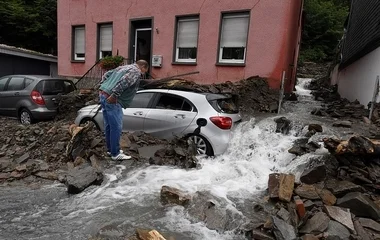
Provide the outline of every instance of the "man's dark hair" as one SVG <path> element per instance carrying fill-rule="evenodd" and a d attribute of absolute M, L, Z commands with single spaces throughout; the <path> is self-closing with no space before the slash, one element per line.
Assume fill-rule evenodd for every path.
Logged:
<path fill-rule="evenodd" d="M 135 63 L 141 67 L 148 69 L 149 67 L 149 65 L 147 61 L 143 60 L 139 60 Z"/>

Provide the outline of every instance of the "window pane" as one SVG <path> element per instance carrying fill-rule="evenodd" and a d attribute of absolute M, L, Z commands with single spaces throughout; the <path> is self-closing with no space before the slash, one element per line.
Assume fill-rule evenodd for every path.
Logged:
<path fill-rule="evenodd" d="M 179 51 L 178 54 L 178 58 L 181 59 L 196 59 L 197 55 L 197 48 L 179 48 L 178 51 Z"/>
<path fill-rule="evenodd" d="M 25 88 L 29 86 L 33 81 L 34 80 L 30 79 L 26 78 L 25 81 Z"/>
<path fill-rule="evenodd" d="M 186 48 L 197 47 L 198 35 L 198 30 L 199 20 L 197 19 L 184 19 L 182 20 L 178 20 L 177 39 L 177 47 L 182 47 Z"/>
<path fill-rule="evenodd" d="M 9 78 L 7 77 L 8 78 L 4 78 L 0 79 L 0 91 L 3 91 L 7 82 Z"/>
<path fill-rule="evenodd" d="M 100 51 L 105 51 L 109 52 L 112 51 L 112 40 L 113 34 L 112 29 L 112 25 L 104 25 L 100 26 L 100 32 L 99 30 L 100 36 L 100 42 L 99 47 L 100 45 Z"/>
<path fill-rule="evenodd" d="M 222 59 L 229 59 L 244 60 L 244 54 L 245 48 L 230 48 L 224 47 L 226 48 L 222 48 Z"/>
<path fill-rule="evenodd" d="M 162 95 L 159 100 L 156 106 L 156 109 L 167 109 L 176 110 L 180 110 L 182 109 L 182 105 L 184 100 L 182 98 L 169 95 Z"/>
<path fill-rule="evenodd" d="M 139 93 L 137 94 L 136 94 L 129 108 L 147 108 L 152 97 L 153 97 L 154 93 Z"/>
<path fill-rule="evenodd" d="M 186 101 L 183 102 L 182 110 L 185 111 L 192 111 L 192 107 L 191 104 Z"/>
<path fill-rule="evenodd" d="M 247 14 L 238 14 L 230 15 L 232 14 L 227 14 L 223 16 L 222 28 L 221 39 L 220 47 L 246 47 L 248 29 L 249 21 L 249 15 Z"/>
<path fill-rule="evenodd" d="M 24 78 L 22 77 L 12 77 L 8 85 L 7 91 L 16 91 L 24 89 Z"/>
<path fill-rule="evenodd" d="M 83 54 L 83 58 L 84 57 L 85 49 L 85 28 L 83 27 L 76 27 L 74 32 L 75 42 L 75 53 L 78 54 Z"/>

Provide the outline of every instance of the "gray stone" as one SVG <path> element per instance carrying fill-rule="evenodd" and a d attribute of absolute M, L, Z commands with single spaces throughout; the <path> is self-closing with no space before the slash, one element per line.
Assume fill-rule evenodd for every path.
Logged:
<path fill-rule="evenodd" d="M 290 220 L 290 214 L 286 209 L 282 208 L 277 212 L 277 216 L 281 218 L 283 220 L 287 222 Z"/>
<path fill-rule="evenodd" d="M 307 200 L 304 204 L 306 210 L 310 210 L 315 206 L 314 202 L 310 201 L 312 200 Z"/>
<path fill-rule="evenodd" d="M 329 216 L 334 220 L 340 223 L 346 227 L 353 233 L 355 233 L 355 230 L 351 216 L 350 210 L 348 209 L 344 209 L 339 207 L 333 206 L 325 206 L 324 209 Z"/>
<path fill-rule="evenodd" d="M 350 233 L 347 228 L 338 222 L 331 220 L 328 225 L 328 227 L 324 235 L 326 240 L 348 240 L 350 236 Z"/>
<path fill-rule="evenodd" d="M 341 207 L 348 208 L 349 208 L 354 215 L 360 217 L 366 217 L 371 218 L 375 220 L 379 220 L 380 218 L 380 208 L 372 201 L 367 197 L 361 193 L 357 192 L 352 192 L 354 193 L 349 193 L 342 198 L 337 200 L 337 205 Z"/>
<path fill-rule="evenodd" d="M 218 197 L 213 195 L 208 191 L 198 191 L 193 195 L 191 200 L 187 208 L 187 212 L 192 219 L 196 222 L 204 222 L 207 228 L 212 230 L 216 230 L 221 232 L 234 230 L 248 221 L 243 215 L 236 211 L 228 207 L 229 205 L 226 199 Z"/>
<path fill-rule="evenodd" d="M 325 180 L 327 172 L 326 167 L 324 164 L 319 164 L 321 165 L 318 165 L 309 169 L 305 169 L 300 178 L 301 183 L 312 184 Z"/>
<path fill-rule="evenodd" d="M 373 240 L 373 239 L 369 233 L 364 229 L 358 220 L 354 221 L 354 223 L 355 229 L 357 233 L 357 234 L 360 238 L 362 240 Z"/>
<path fill-rule="evenodd" d="M 85 164 L 76 167 L 72 169 L 70 169 L 67 175 L 66 182 L 68 193 L 75 194 L 82 192 L 85 189 L 91 185 L 99 185 L 102 183 L 103 179 L 103 174 L 99 172 L 94 168 Z"/>
<path fill-rule="evenodd" d="M 291 121 L 284 117 L 281 117 L 274 120 L 277 123 L 276 128 L 276 133 L 281 133 L 285 135 L 287 135 L 289 133 L 291 126 Z"/>
<path fill-rule="evenodd" d="M 64 150 L 66 146 L 66 143 L 64 142 L 57 142 L 54 149 L 60 151 Z"/>
<path fill-rule="evenodd" d="M 380 232 L 380 224 L 377 222 L 371 219 L 363 218 L 359 218 L 359 221 L 360 223 L 363 227 L 371 229 L 375 231 Z"/>
<path fill-rule="evenodd" d="M 301 228 L 302 229 L 298 232 L 305 234 L 316 234 L 323 233 L 327 228 L 330 220 L 328 216 L 325 213 L 321 212 L 317 212 L 312 218 L 308 220 L 305 226 Z"/>
<path fill-rule="evenodd" d="M 280 219 L 276 217 L 272 216 L 273 228 L 273 232 L 277 240 L 293 240 L 297 239 L 297 238 L 294 227 L 291 225 Z"/>
<path fill-rule="evenodd" d="M 301 197 L 302 198 L 308 199 L 311 200 L 316 200 L 320 199 L 320 198 L 315 187 L 315 186 L 312 185 L 302 184 L 295 189 L 295 193 Z"/>
<path fill-rule="evenodd" d="M 333 123 L 334 128 L 335 127 L 338 127 L 351 128 L 352 124 L 350 121 L 337 121 Z"/>
<path fill-rule="evenodd" d="M 140 157 L 143 158 L 147 158 L 147 159 L 155 157 L 155 154 L 157 151 L 162 149 L 165 148 L 165 145 L 151 145 L 153 146 L 149 146 L 138 148 L 138 152 Z"/>
<path fill-rule="evenodd" d="M 28 159 L 29 161 L 30 155 L 29 153 L 26 153 L 20 157 L 16 159 L 16 163 L 19 164 L 25 163 Z"/>
<path fill-rule="evenodd" d="M 258 240 L 276 240 L 271 236 L 258 230 L 254 229 L 253 231 L 252 229 L 252 233 L 251 231 L 253 239 Z"/>
<path fill-rule="evenodd" d="M 321 125 L 319 124 L 311 124 L 308 126 L 308 130 L 310 131 L 314 130 L 312 131 L 319 132 L 323 132 L 323 129 Z"/>
<path fill-rule="evenodd" d="M 353 192 L 361 192 L 362 190 L 362 188 L 360 186 L 348 181 L 341 181 L 333 179 L 326 181 L 326 188 L 332 192 L 335 196 L 339 197 L 343 196 L 348 193 Z"/>
<path fill-rule="evenodd" d="M 102 142 L 102 139 L 100 138 L 96 138 L 94 139 L 93 139 L 91 143 L 90 148 L 95 148 L 98 144 Z"/>
<path fill-rule="evenodd" d="M 190 199 L 190 196 L 184 192 L 179 189 L 170 187 L 168 186 L 163 186 L 161 190 L 161 202 L 164 204 L 173 204 L 185 206 L 189 203 Z"/>

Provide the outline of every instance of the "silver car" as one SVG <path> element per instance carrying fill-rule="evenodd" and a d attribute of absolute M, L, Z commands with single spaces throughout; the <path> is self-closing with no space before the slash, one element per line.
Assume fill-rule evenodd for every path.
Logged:
<path fill-rule="evenodd" d="M 231 132 L 235 125 L 242 120 L 238 110 L 231 97 L 227 95 L 206 93 L 196 93 L 192 92 L 162 89 L 139 90 L 129 108 L 123 110 L 123 132 L 143 131 L 159 138 L 170 140 L 176 136 L 181 137 L 189 137 L 195 142 L 199 154 L 206 154 L 210 156 L 222 154 L 226 150 L 231 136 Z M 90 105 L 79 110 L 75 123 L 79 125 L 89 121 L 93 121 L 99 129 L 103 131 L 103 116 L 100 112 L 94 117 L 99 105 Z M 200 134 L 193 133 L 198 126 L 196 122 L 199 119 L 206 119 L 207 125 L 201 128 Z"/>
<path fill-rule="evenodd" d="M 58 78 L 53 78 L 49 76 L 35 75 L 8 75 L 0 78 L 0 114 L 7 116 L 18 117 L 22 124 L 29 124 L 39 120 L 46 120 L 54 118 L 57 114 L 60 95 L 69 93 L 75 89 L 75 86 L 73 82 L 69 80 Z"/>

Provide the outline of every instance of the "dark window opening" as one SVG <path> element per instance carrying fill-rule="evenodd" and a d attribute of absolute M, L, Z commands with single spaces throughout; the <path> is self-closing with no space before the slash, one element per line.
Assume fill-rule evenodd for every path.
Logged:
<path fill-rule="evenodd" d="M 140 93 L 136 94 L 129 107 L 130 108 L 148 108 L 150 102 L 154 94 L 155 93 Z"/>
<path fill-rule="evenodd" d="M 226 59 L 233 60 L 233 59 L 240 60 L 244 60 L 244 58 L 245 48 L 243 47 L 240 48 L 224 47 L 222 51 L 223 51 L 222 55 L 222 59 Z"/>

